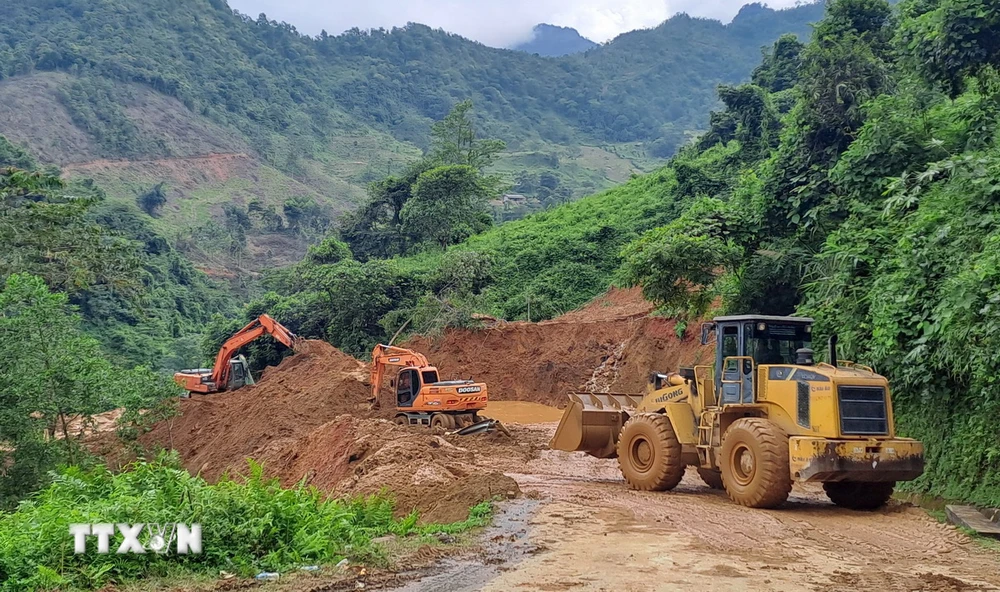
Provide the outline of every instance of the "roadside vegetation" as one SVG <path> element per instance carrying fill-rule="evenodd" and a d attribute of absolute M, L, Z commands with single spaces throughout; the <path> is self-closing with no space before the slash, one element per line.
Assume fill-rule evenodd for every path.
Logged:
<path fill-rule="evenodd" d="M 159 577 L 178 578 L 200 574 L 218 578 L 220 571 L 249 579 L 262 572 L 287 573 L 308 566 L 331 566 L 344 559 L 369 565 L 385 564 L 385 550 L 371 539 L 386 535 L 419 536 L 440 532 L 459 532 L 485 524 L 492 512 L 489 502 L 474 507 L 468 520 L 452 525 L 417 526 L 417 514 L 394 519 L 394 504 L 390 494 L 343 500 L 331 499 L 319 490 L 301 485 L 283 489 L 276 480 L 265 478 L 263 468 L 251 461 L 246 477 L 226 478 L 212 485 L 181 468 L 177 458 L 164 454 L 154 461 L 134 463 L 115 475 L 100 465 L 87 469 L 73 467 L 60 472 L 49 486 L 20 504 L 14 512 L 0 516 L 0 590 L 13 592 L 60 589 L 98 589 L 109 584 L 120 586 L 136 580 Z M 177 554 L 172 546 L 169 553 L 115 554 L 122 537 L 116 533 L 111 539 L 111 553 L 98 554 L 96 537 L 89 538 L 86 554 L 74 554 L 69 525 L 94 523 L 201 524 L 202 553 Z"/>

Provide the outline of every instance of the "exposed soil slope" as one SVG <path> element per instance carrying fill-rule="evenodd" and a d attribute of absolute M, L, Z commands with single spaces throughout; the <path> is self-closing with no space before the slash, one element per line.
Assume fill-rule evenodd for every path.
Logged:
<path fill-rule="evenodd" d="M 474 378 L 488 385 L 491 399 L 532 401 L 562 407 L 568 392 L 579 390 L 606 392 L 642 392 L 651 370 L 665 371 L 707 360 L 712 350 L 701 346 L 694 330 L 688 330 L 683 339 L 678 338 L 676 320 L 648 316 L 652 308 L 637 289 L 625 290 L 612 289 L 608 294 L 596 299 L 581 309 L 551 320 L 535 324 L 520 322 L 494 325 L 491 329 L 479 331 L 463 330 L 450 331 L 440 338 L 416 337 L 405 345 L 422 352 L 440 369 L 443 378 Z"/>
<path fill-rule="evenodd" d="M 308 341 L 297 354 L 285 359 L 279 366 L 267 370 L 258 384 L 228 393 L 206 396 L 195 395 L 180 402 L 180 415 L 157 424 L 142 440 L 146 445 L 158 445 L 179 450 L 186 468 L 214 481 L 226 470 L 243 470 L 247 456 L 258 459 L 273 455 L 303 435 L 345 413 L 367 415 L 365 402 L 368 392 L 364 382 L 367 376 L 366 365 L 321 341 Z"/>

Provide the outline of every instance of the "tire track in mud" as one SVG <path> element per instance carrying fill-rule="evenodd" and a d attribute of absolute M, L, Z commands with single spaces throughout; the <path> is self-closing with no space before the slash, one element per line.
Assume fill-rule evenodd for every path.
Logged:
<path fill-rule="evenodd" d="M 833 506 L 817 485 L 795 486 L 788 502 L 778 510 L 749 510 L 730 501 L 724 492 L 710 490 L 690 468 L 675 491 L 661 493 L 629 491 L 619 473 L 616 461 L 596 459 L 580 454 L 544 450 L 527 465 L 503 467 L 527 495 L 541 501 L 529 520 L 528 540 L 543 550 L 501 569 L 478 589 L 490 591 L 616 590 L 647 590 L 857 592 L 866 590 L 956 592 L 1000 589 L 1000 556 L 981 547 L 955 528 L 937 522 L 919 508 L 895 502 L 876 512 L 852 511 Z M 555 424 L 512 427 L 515 437 L 538 445 L 551 437 Z M 492 462 L 488 455 L 478 462 Z"/>

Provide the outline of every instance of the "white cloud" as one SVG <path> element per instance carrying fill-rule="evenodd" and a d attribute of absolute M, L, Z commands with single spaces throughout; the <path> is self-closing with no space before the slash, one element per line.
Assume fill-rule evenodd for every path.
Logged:
<path fill-rule="evenodd" d="M 362 0 L 355 2 L 340 0 L 229 0 L 233 8 L 255 17 L 263 11 L 270 19 L 289 22 L 305 34 L 317 34 L 323 29 L 334 35 L 354 27 L 363 29 L 400 26 L 410 22 L 417 22 L 459 34 L 496 47 L 509 46 L 530 38 L 532 26 L 541 22 L 576 28 L 586 37 L 599 42 L 606 41 L 625 31 L 656 26 L 673 14 L 680 12 L 729 21 L 747 0 Z M 773 7 L 792 6 L 796 0 L 775 0 L 767 3 Z"/>

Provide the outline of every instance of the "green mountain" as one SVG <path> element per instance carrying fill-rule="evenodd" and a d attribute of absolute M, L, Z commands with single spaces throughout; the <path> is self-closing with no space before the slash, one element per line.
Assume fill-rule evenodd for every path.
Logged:
<path fill-rule="evenodd" d="M 313 38 L 301 35 L 290 25 L 237 14 L 222 0 L 28 0 L 11 5 L 0 23 L 0 103 L 0 133 L 73 176 L 96 178 L 113 201 L 130 202 L 162 183 L 166 200 L 150 222 L 205 268 L 225 277 L 285 265 L 302 257 L 307 246 L 364 197 L 366 184 L 415 160 L 427 142 L 429 125 L 462 98 L 473 98 L 483 133 L 507 141 L 510 151 L 495 169 L 512 179 L 519 173 L 551 173 L 574 198 L 615 184 L 667 157 L 703 125 L 702 113 L 715 103 L 715 85 L 747 79 L 762 46 L 788 31 L 804 36 L 823 10 L 817 4 L 779 11 L 749 4 L 730 25 L 680 15 L 651 30 L 632 32 L 588 53 L 553 59 L 493 48 L 420 25 Z"/>
<path fill-rule="evenodd" d="M 539 24 L 534 27 L 532 33 L 533 37 L 528 41 L 515 45 L 512 49 L 532 54 L 537 54 L 544 57 L 559 57 L 571 54 L 584 52 L 598 46 L 598 44 L 584 37 L 575 28 L 557 26 L 548 24 Z"/>

